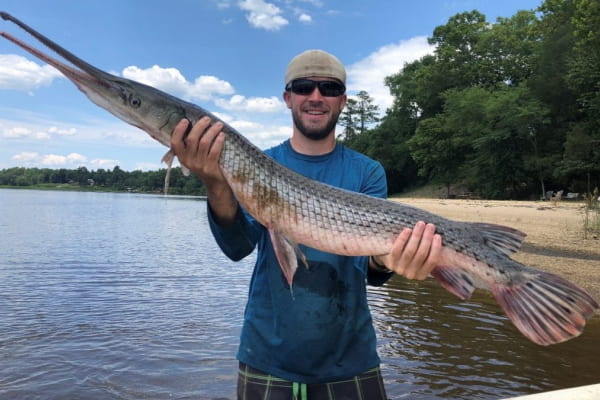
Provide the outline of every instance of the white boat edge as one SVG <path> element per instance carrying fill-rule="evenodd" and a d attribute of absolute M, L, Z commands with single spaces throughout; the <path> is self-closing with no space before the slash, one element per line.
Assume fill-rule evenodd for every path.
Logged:
<path fill-rule="evenodd" d="M 507 398 L 502 400 L 600 400 L 600 384 L 593 384 L 591 385 L 582 386 L 558 390 L 534 394 L 515 397 Z"/>

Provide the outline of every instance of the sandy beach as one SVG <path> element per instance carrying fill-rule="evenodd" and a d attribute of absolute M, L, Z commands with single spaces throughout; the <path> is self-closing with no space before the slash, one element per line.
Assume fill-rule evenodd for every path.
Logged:
<path fill-rule="evenodd" d="M 527 236 L 521 250 L 513 255 L 514 259 L 528 265 L 560 275 L 587 290 L 595 299 L 600 301 L 600 238 L 584 237 L 584 221 L 585 209 L 582 203 L 565 201 L 559 202 L 498 201 L 480 200 L 459 200 L 408 198 L 401 198 L 396 200 L 437 214 L 453 220 L 494 223 L 509 226 L 525 232 Z"/>

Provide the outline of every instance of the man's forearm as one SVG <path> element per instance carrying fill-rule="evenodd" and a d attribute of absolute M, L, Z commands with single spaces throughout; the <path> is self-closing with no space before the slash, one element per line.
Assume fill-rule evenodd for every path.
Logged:
<path fill-rule="evenodd" d="M 207 196 L 208 202 L 213 213 L 213 216 L 216 223 L 221 226 L 226 226 L 231 224 L 235 219 L 238 207 L 238 203 L 231 189 L 226 182 L 207 186 Z"/>

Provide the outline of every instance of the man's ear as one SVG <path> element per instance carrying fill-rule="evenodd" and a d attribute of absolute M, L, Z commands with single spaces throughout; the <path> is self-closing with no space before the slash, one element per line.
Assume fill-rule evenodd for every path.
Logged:
<path fill-rule="evenodd" d="M 284 91 L 283 94 L 283 98 L 288 108 L 291 109 L 291 95 L 289 91 Z"/>
<path fill-rule="evenodd" d="M 344 94 L 342 100 L 340 104 L 340 111 L 341 113 L 346 105 L 347 101 L 347 96 L 348 95 Z"/>

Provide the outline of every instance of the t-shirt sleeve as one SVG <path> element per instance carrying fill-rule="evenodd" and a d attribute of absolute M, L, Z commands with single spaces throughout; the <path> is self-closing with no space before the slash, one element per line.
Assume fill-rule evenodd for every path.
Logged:
<path fill-rule="evenodd" d="M 373 161 L 367 171 L 367 176 L 364 184 L 360 192 L 367 194 L 371 196 L 382 198 L 387 198 L 387 181 L 384 169 L 380 163 Z"/>
<path fill-rule="evenodd" d="M 217 243 L 225 255 L 234 261 L 239 261 L 251 253 L 254 249 L 257 243 L 260 234 L 259 229 L 259 224 L 251 217 L 238 204 L 238 209 L 234 221 L 230 224 L 226 226 L 220 226 L 215 220 L 213 212 L 207 201 L 207 212 L 210 229 Z"/>

